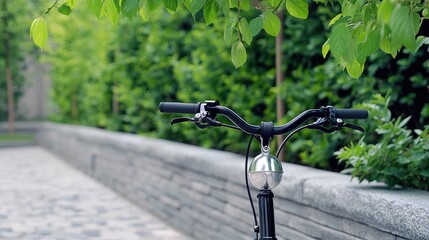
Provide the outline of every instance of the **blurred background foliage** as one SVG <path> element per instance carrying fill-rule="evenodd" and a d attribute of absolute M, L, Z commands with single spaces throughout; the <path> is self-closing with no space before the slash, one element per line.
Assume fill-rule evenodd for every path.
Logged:
<path fill-rule="evenodd" d="M 428 75 L 429 67 L 427 46 L 422 47 L 416 54 L 401 53 L 395 60 L 383 53 L 371 55 L 365 72 L 359 79 L 353 79 L 330 58 L 322 59 L 321 46 L 325 42 L 328 22 L 337 12 L 333 8 L 312 4 L 309 19 L 305 21 L 286 16 L 283 46 L 285 80 L 279 88 L 275 88 L 275 50 L 273 38 L 259 34 L 248 50 L 248 63 L 236 70 L 230 61 L 230 57 L 223 40 L 223 22 L 208 27 L 201 21 L 194 21 L 187 11 L 178 11 L 172 16 L 161 10 L 154 15 L 151 23 L 143 23 L 138 19 L 120 19 L 117 25 L 108 24 L 106 19 L 97 20 L 86 8 L 79 8 L 74 12 L 78 17 L 69 18 L 58 14 L 51 15 L 51 43 L 44 55 L 44 60 L 52 66 L 52 98 L 58 109 L 51 117 L 55 121 L 92 126 L 112 130 L 164 138 L 207 147 L 243 153 L 247 144 L 246 136 L 231 129 L 213 129 L 202 132 L 190 123 L 171 127 L 169 123 L 174 116 L 158 113 L 158 103 L 164 101 L 198 102 L 214 98 L 239 113 L 249 122 L 254 124 L 275 119 L 275 96 L 279 93 L 286 105 L 286 115 L 278 124 L 286 122 L 306 109 L 329 105 L 341 108 L 348 108 L 371 100 L 373 95 L 390 96 L 392 121 L 400 116 L 413 116 L 406 124 L 411 129 L 423 129 L 424 125 L 429 123 L 429 112 Z M 344 163 L 339 164 L 333 153 L 352 140 L 358 141 L 363 135 L 349 130 L 329 135 L 305 129 L 293 137 L 286 147 L 286 161 L 337 171 L 344 169 Z M 371 120 L 358 122 L 367 130 L 365 141 L 369 143 L 377 142 L 380 138 L 375 132 L 376 126 Z M 421 30 L 429 29 L 424 21 Z"/>
<path fill-rule="evenodd" d="M 16 0 L 11 4 L 7 4 L 7 9 L 4 9 L 5 4 L 1 1 L 0 12 L 0 18 L 1 20 L 0 27 L 0 89 L 5 90 L 0 92 L 0 121 L 5 121 L 8 119 L 8 115 L 5 65 L 5 51 L 4 38 L 8 38 L 9 46 L 10 64 L 14 87 L 12 92 L 17 100 L 22 95 L 22 88 L 25 80 L 22 74 L 22 69 L 25 68 L 24 61 L 26 53 L 35 55 L 31 50 L 34 45 L 28 37 L 28 24 L 30 24 L 34 15 L 32 11 L 35 9 L 33 2 L 29 3 L 24 0 Z M 8 23 L 7 27 L 4 25 L 3 18 L 7 19 Z"/>

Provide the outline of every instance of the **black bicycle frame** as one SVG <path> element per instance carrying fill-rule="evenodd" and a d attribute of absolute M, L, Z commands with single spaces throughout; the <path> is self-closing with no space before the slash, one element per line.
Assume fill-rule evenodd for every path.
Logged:
<path fill-rule="evenodd" d="M 277 240 L 275 230 L 275 222 L 274 211 L 273 198 L 274 196 L 271 190 L 261 190 L 257 196 L 258 200 L 259 214 L 259 218 L 260 240 Z"/>

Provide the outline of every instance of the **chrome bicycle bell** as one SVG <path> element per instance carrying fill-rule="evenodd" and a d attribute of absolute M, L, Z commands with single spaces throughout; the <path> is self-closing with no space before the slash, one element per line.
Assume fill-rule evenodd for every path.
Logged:
<path fill-rule="evenodd" d="M 249 177 L 253 185 L 257 188 L 263 190 L 268 190 L 276 187 L 280 183 L 282 179 L 283 169 L 281 164 L 279 160 L 274 156 L 269 153 L 269 148 L 262 148 L 262 153 L 255 157 L 251 163 L 248 170 Z"/>

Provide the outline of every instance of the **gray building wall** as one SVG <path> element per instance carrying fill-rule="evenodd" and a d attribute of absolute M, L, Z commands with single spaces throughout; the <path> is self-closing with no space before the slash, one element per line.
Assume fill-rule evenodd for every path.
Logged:
<path fill-rule="evenodd" d="M 146 138 L 128 134 L 117 133 L 91 128 L 47 123 L 39 126 L 38 143 L 60 156 L 74 166 L 103 183 L 138 205 L 149 210 L 180 230 L 198 239 L 229 239 L 233 240 L 253 239 L 253 218 L 244 185 L 244 156 L 196 147 L 162 140 Z M 347 176 L 291 164 L 283 164 L 285 172 L 282 183 L 273 190 L 278 239 L 308 240 L 313 239 L 345 240 L 362 239 L 429 239 L 429 192 L 407 189 L 388 190 L 381 184 L 358 184 Z M 255 204 L 257 192 L 253 190 Z"/>

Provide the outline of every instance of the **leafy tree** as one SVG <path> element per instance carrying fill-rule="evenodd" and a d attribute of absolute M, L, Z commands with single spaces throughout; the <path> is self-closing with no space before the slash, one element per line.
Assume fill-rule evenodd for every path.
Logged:
<path fill-rule="evenodd" d="M 330 51 L 337 63 L 344 67 L 351 76 L 357 78 L 362 74 L 368 56 L 380 49 L 394 58 L 403 47 L 410 52 L 415 52 L 424 44 L 429 43 L 428 37 L 417 36 L 422 23 L 428 17 L 429 1 L 415 0 L 406 1 L 390 0 L 375 1 L 361 0 L 341 0 L 335 1 L 315 0 L 315 2 L 340 8 L 340 13 L 332 18 L 329 24 L 331 34 L 321 49 L 324 56 Z M 281 24 L 278 16 L 274 13 L 280 9 L 285 9 L 288 14 L 299 19 L 307 19 L 310 12 L 307 0 L 200 0 L 104 0 L 86 0 L 87 5 L 98 18 L 107 17 L 112 23 L 116 23 L 120 14 L 133 19 L 137 14 L 145 21 L 150 21 L 157 9 L 162 7 L 168 12 L 172 14 L 176 12 L 180 3 L 189 11 L 194 19 L 198 18 L 198 14 L 202 14 L 206 25 L 225 20 L 224 27 L 224 40 L 227 46 L 231 47 L 231 60 L 236 67 L 242 66 L 247 60 L 247 55 L 246 45 L 250 46 L 254 38 L 262 29 L 270 35 L 275 36 L 279 35 Z M 69 15 L 77 4 L 77 0 L 71 0 L 61 1 L 57 0 L 40 17 L 34 20 L 31 29 L 31 36 L 36 44 L 42 48 L 46 45 L 48 33 L 45 17 L 55 6 L 61 14 Z M 261 13 L 257 16 L 247 17 L 245 13 L 255 9 Z"/>
<path fill-rule="evenodd" d="M 96 111 L 105 112 L 105 109 L 111 109 L 108 99 L 111 99 L 112 85 L 115 76 L 113 72 L 108 70 L 109 57 L 106 53 L 115 46 L 114 43 L 116 27 L 108 24 L 101 25 L 96 28 L 92 27 L 97 25 L 98 21 L 84 12 L 83 14 L 76 13 L 80 17 L 71 19 L 61 15 L 55 16 L 55 21 L 52 25 L 52 40 L 56 43 L 46 49 L 46 53 L 43 57 L 44 61 L 48 61 L 52 66 L 51 72 L 53 81 L 52 99 L 58 106 L 55 120 L 76 123 L 80 121 L 87 122 L 92 122 L 101 126 L 106 126 L 106 121 L 111 116 L 101 117 L 92 114 Z M 82 36 L 90 36 L 94 41 L 89 42 Z"/>
<path fill-rule="evenodd" d="M 11 40 L 10 31 L 10 24 L 9 22 L 11 18 L 8 11 L 8 4 L 6 0 L 2 0 L 2 30 L 3 34 L 2 43 L 3 47 L 4 67 L 7 85 L 7 98 L 8 112 L 9 132 L 11 133 L 15 131 L 14 123 L 15 119 L 15 102 L 13 90 L 13 84 L 11 68 L 10 44 Z"/>
<path fill-rule="evenodd" d="M 21 88 L 23 84 L 23 78 L 21 74 L 21 71 L 23 67 L 23 58 L 22 51 L 27 48 L 28 41 L 25 40 L 27 36 L 26 30 L 29 19 L 29 8 L 23 0 L 17 0 L 12 3 L 6 0 L 2 0 L 0 3 L 0 53 L 1 57 L 0 62 L 0 84 L 2 91 L 0 91 L 0 120 L 6 120 L 6 116 L 7 116 L 9 132 L 14 132 L 14 128 L 16 116 L 15 112 L 16 108 L 16 103 L 21 93 Z"/>

